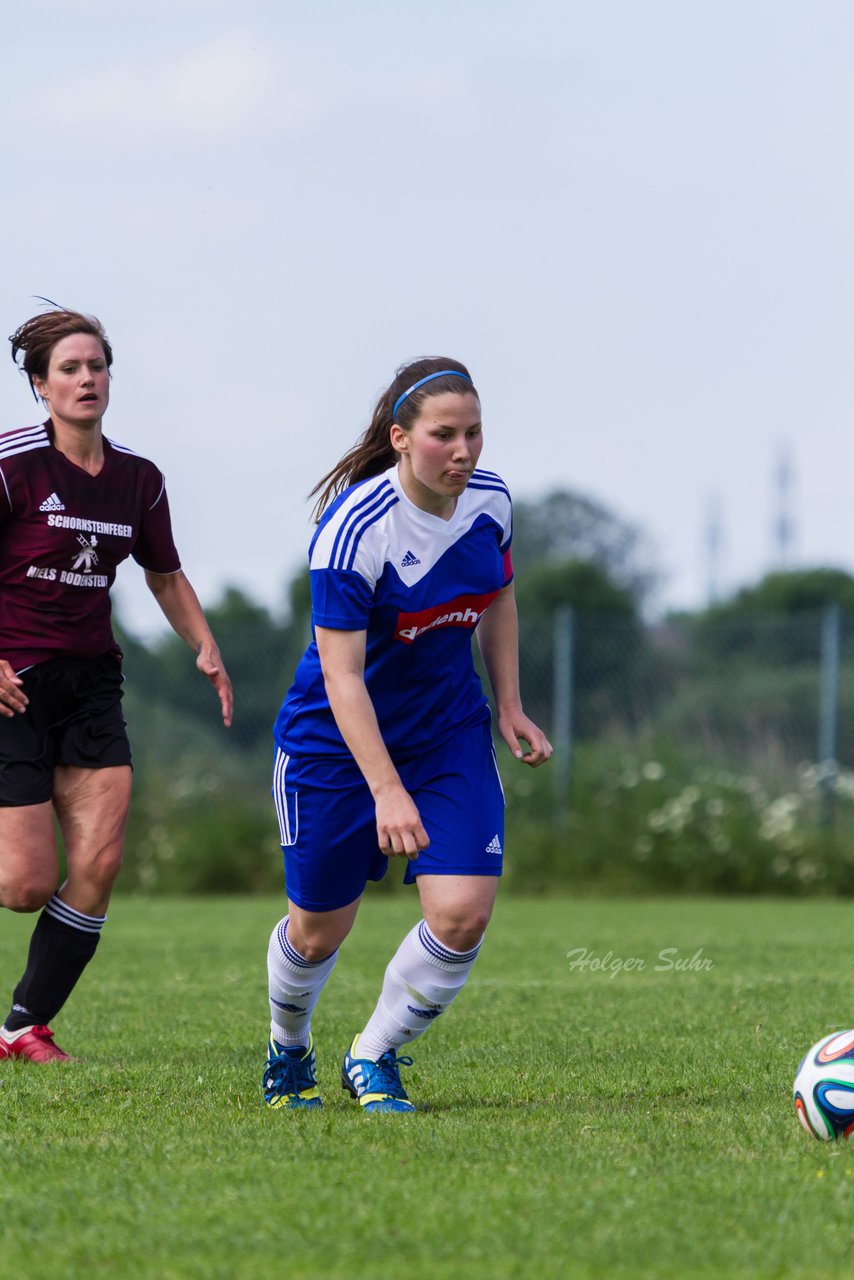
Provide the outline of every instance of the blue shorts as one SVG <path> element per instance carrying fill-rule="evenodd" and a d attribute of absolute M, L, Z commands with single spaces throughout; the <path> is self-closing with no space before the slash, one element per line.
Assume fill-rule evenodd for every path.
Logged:
<path fill-rule="evenodd" d="M 390 859 L 379 851 L 374 800 L 353 758 L 294 756 L 277 749 L 274 762 L 273 795 L 279 820 L 288 898 L 307 911 L 328 911 L 347 905 L 361 895 L 368 881 L 384 877 Z M 431 845 L 406 865 L 405 883 L 411 884 L 419 874 L 501 875 L 504 834 L 504 799 L 488 719 L 464 730 L 428 754 L 396 765 L 400 778 L 416 804 Z"/>

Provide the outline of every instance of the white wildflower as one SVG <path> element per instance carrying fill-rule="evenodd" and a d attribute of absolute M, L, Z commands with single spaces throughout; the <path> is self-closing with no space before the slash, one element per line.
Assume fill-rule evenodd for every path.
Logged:
<path fill-rule="evenodd" d="M 642 861 L 647 859 L 651 853 L 654 847 L 653 841 L 647 836 L 641 836 L 636 842 L 634 848 L 634 852 L 637 859 Z"/>

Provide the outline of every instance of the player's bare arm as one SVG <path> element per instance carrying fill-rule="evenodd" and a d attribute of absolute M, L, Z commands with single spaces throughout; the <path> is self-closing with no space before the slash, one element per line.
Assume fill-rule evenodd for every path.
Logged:
<path fill-rule="evenodd" d="M 233 695 L 231 682 L 193 587 L 181 570 L 171 574 L 158 574 L 146 569 L 146 582 L 173 630 L 186 642 L 196 655 L 196 667 L 213 685 L 219 697 L 225 726 L 230 726 L 233 715 Z"/>
<path fill-rule="evenodd" d="M 364 680 L 366 632 L 342 631 L 317 627 L 316 638 L 329 703 L 341 734 L 369 787 L 376 805 L 378 842 L 381 850 L 391 856 L 416 857 L 419 851 L 430 845 L 416 806 L 403 786 L 381 736 L 375 711 Z"/>
<path fill-rule="evenodd" d="M 514 589 L 512 582 L 503 588 L 481 619 L 476 633 L 496 701 L 499 733 L 515 758 L 532 767 L 536 767 L 549 760 L 553 749 L 545 735 L 524 712 L 521 702 L 518 665 L 518 620 Z M 524 753 L 519 745 L 520 740 L 530 748 Z"/>

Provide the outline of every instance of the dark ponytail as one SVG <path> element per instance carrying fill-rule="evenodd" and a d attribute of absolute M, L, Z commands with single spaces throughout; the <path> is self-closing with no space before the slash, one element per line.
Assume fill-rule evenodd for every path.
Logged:
<path fill-rule="evenodd" d="M 314 510 L 315 519 L 319 520 L 328 504 L 347 487 L 388 470 L 397 460 L 397 455 L 390 442 L 390 431 L 394 422 L 407 431 L 419 415 L 422 405 L 428 397 L 448 392 L 478 395 L 468 371 L 459 361 L 446 357 L 432 357 L 417 360 L 400 367 L 389 387 L 380 395 L 367 428 L 357 442 L 315 486 L 309 496 L 319 495 Z M 435 377 L 406 396 L 395 415 L 393 411 L 396 403 L 414 384 L 443 370 L 452 371 L 448 377 Z"/>

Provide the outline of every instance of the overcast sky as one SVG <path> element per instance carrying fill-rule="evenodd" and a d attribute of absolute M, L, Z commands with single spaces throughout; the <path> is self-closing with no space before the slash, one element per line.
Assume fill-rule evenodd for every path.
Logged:
<path fill-rule="evenodd" d="M 311 536 L 306 493 L 352 443 L 398 363 L 422 354 L 450 354 L 468 362 L 481 392 L 486 435 L 483 464 L 502 473 L 519 498 L 564 486 L 593 496 L 650 534 L 664 578 L 662 606 L 702 605 L 709 580 L 703 540 L 710 504 L 719 503 L 723 527 L 720 588 L 755 579 L 772 564 L 773 468 L 784 444 L 793 460 L 794 563 L 854 567 L 852 385 L 854 13 L 848 0 L 431 0 L 431 4 L 204 0 L 30 0 L 6 12 L 0 49 L 2 336 L 36 310 L 35 294 L 100 316 L 115 346 L 114 385 L 105 433 L 157 461 L 167 476 L 177 543 L 202 600 L 211 603 L 229 582 L 276 608 Z M 159 616 L 135 566 L 124 566 L 117 595 L 124 615 L 141 634 L 156 629 Z M 8 359 L 1 380 L 4 429 L 38 420 L 27 386 Z"/>

